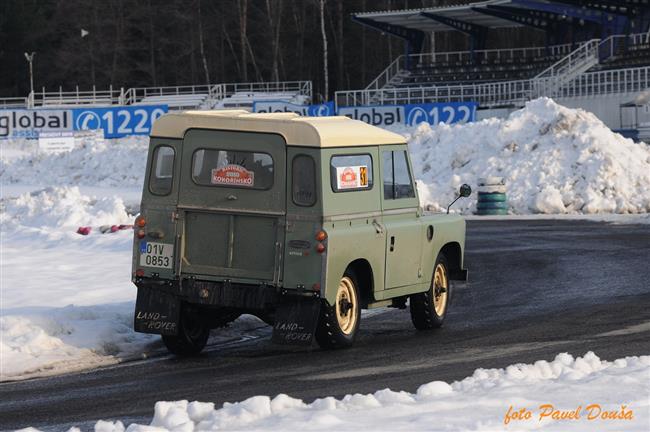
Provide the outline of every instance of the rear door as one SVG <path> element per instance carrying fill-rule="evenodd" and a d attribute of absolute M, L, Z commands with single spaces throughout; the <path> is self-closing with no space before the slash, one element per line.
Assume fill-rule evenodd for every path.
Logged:
<path fill-rule="evenodd" d="M 281 279 L 281 260 L 284 241 L 286 178 L 286 144 L 281 136 L 274 134 L 193 129 L 187 132 L 184 138 L 178 208 L 182 221 L 181 272 L 225 279 L 242 279 L 278 284 Z"/>

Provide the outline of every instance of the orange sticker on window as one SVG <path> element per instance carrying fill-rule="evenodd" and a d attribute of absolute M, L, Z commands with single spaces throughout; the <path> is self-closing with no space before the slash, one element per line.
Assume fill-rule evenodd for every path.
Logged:
<path fill-rule="evenodd" d="M 216 169 L 212 169 L 211 174 L 211 183 L 216 185 L 237 186 L 254 187 L 254 173 L 239 165 L 230 164 L 222 168 Z"/>
<path fill-rule="evenodd" d="M 367 166 L 351 166 L 349 167 L 337 167 L 337 189 L 342 190 L 348 189 L 367 188 L 368 186 L 368 179 Z"/>

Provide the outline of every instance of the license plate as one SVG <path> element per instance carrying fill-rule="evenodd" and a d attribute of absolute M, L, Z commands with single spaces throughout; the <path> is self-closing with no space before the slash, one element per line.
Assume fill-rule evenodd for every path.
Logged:
<path fill-rule="evenodd" d="M 173 260 L 173 245 L 154 242 L 141 242 L 140 247 L 140 265 L 143 266 L 172 269 Z"/>

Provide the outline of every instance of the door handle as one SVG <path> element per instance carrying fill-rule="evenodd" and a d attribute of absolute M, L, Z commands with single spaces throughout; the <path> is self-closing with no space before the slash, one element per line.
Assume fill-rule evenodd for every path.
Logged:
<path fill-rule="evenodd" d="M 375 229 L 377 234 L 383 234 L 385 230 L 385 227 L 375 219 L 374 221 L 373 219 L 372 225 L 373 225 Z"/>
<path fill-rule="evenodd" d="M 395 237 L 393 236 L 391 236 L 390 243 L 390 250 L 391 252 L 394 251 L 395 241 Z"/>

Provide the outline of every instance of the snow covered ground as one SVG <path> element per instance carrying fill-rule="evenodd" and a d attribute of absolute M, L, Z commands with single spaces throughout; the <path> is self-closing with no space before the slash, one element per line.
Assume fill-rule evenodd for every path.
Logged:
<path fill-rule="evenodd" d="M 102 141 L 96 145 L 84 144 L 67 154 L 39 154 L 34 141 L 0 142 L 0 314 L 0 381 L 82 369 L 132 358 L 159 354 L 165 351 L 157 337 L 133 333 L 131 328 L 135 289 L 130 281 L 131 230 L 100 235 L 99 226 L 131 223 L 138 206 L 146 156 L 147 138 L 137 137 L 114 141 Z M 506 178 L 511 212 L 532 217 L 540 213 L 570 213 L 569 217 L 595 216 L 620 222 L 649 222 L 650 202 L 650 147 L 633 143 L 609 131 L 591 114 L 558 106 L 548 99 L 539 99 L 506 120 L 492 119 L 464 126 L 423 126 L 402 132 L 408 134 L 422 201 L 440 209 L 449 202 L 458 186 L 465 181 L 474 186 L 477 178 L 495 174 Z M 243 332 L 262 326 L 260 321 L 247 315 L 214 336 L 216 341 L 237 339 Z M 465 213 L 472 213 L 474 200 L 460 200 L 455 207 Z M 90 235 L 84 237 L 74 233 L 80 224 L 94 227 Z M 633 219 L 622 213 L 639 213 Z"/>
<path fill-rule="evenodd" d="M 119 419 L 104 419 L 96 423 L 95 430 L 99 432 L 141 432 L 229 430 L 319 431 L 414 431 L 418 430 L 455 431 L 524 431 L 533 430 L 556 431 L 647 431 L 650 423 L 650 356 L 629 357 L 611 362 L 600 360 L 594 353 L 590 352 L 577 359 L 566 353 L 560 354 L 551 362 L 541 360 L 531 364 L 516 364 L 503 369 L 477 369 L 470 377 L 451 383 L 436 381 L 421 385 L 415 394 L 385 389 L 369 394 L 347 395 L 339 400 L 329 397 L 307 403 L 283 394 L 273 397 L 255 396 L 241 402 L 225 403 L 217 409 L 213 403 L 178 401 L 156 403 L 153 417 L 149 425 L 130 424 L 127 428 Z"/>

